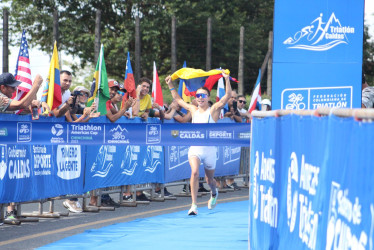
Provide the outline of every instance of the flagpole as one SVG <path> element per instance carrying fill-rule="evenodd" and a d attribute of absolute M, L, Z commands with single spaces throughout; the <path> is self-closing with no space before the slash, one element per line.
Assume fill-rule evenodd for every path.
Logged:
<path fill-rule="evenodd" d="M 101 77 L 102 62 L 103 48 L 103 44 L 101 44 L 101 47 L 99 59 L 99 72 L 98 83 L 97 81 L 98 87 L 97 96 L 95 101 L 97 105 L 97 111 L 99 107 L 99 105 L 100 97 L 99 99 L 100 93 L 101 79 L 102 75 Z"/>

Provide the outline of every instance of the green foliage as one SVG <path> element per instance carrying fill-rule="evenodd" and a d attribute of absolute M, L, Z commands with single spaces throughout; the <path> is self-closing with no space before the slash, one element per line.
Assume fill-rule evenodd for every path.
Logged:
<path fill-rule="evenodd" d="M 177 68 L 181 67 L 185 59 L 189 67 L 205 69 L 206 51 L 207 21 L 208 17 L 212 17 L 212 68 L 222 67 L 230 69 L 234 78 L 238 73 L 239 35 L 241 26 L 245 27 L 245 89 L 247 93 L 251 92 L 260 66 L 267 51 L 268 32 L 272 29 L 272 20 L 274 0 L 258 0 L 246 1 L 238 0 L 226 1 L 206 0 L 202 1 L 190 0 L 167 1 L 163 0 L 144 1 L 136 0 L 125 1 L 117 0 L 104 0 L 100 1 L 88 0 L 83 1 L 73 0 L 13 0 L 10 6 L 10 34 L 17 34 L 24 28 L 31 37 L 29 41 L 30 46 L 37 46 L 46 53 L 51 53 L 53 48 L 53 13 L 56 8 L 59 14 L 59 51 L 63 51 L 80 59 L 80 65 L 70 65 L 76 73 L 88 65 L 95 65 L 94 58 L 95 24 L 96 9 L 101 9 L 101 41 L 105 47 L 105 58 L 108 74 L 119 80 L 124 77 L 127 50 L 132 54 L 132 65 L 134 70 L 135 32 L 135 17 L 139 15 L 141 34 L 141 75 L 151 77 L 153 68 L 152 63 L 156 62 L 159 74 L 163 78 L 170 73 L 171 64 L 171 19 L 174 15 L 177 20 Z M 18 41 L 10 41 L 12 45 Z"/>

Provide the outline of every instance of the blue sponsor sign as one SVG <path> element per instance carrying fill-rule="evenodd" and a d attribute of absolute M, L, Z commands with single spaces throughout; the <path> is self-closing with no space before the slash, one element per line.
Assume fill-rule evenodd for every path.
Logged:
<path fill-rule="evenodd" d="M 274 31 L 273 76 L 272 101 L 273 109 L 315 109 L 322 106 L 333 107 L 361 107 L 361 86 L 364 8 L 364 1 L 342 0 L 319 0 L 313 1 L 275 0 Z M 340 95 L 346 95 L 345 101 Z M 330 96 L 335 94 L 335 99 Z M 324 97 L 320 98 L 321 93 Z"/>

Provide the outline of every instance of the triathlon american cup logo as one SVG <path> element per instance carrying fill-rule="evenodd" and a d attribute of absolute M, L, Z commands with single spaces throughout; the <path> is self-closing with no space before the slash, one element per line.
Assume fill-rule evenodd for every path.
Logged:
<path fill-rule="evenodd" d="M 355 33 L 355 28 L 348 26 L 343 26 L 338 18 L 336 17 L 334 11 L 330 16 L 327 22 L 323 20 L 324 18 L 322 13 L 317 17 L 308 25 L 304 27 L 298 31 L 292 36 L 286 39 L 283 44 L 287 45 L 289 49 L 297 49 L 315 51 L 324 51 L 332 49 L 332 48 L 341 44 L 348 44 L 349 40 L 347 35 Z"/>

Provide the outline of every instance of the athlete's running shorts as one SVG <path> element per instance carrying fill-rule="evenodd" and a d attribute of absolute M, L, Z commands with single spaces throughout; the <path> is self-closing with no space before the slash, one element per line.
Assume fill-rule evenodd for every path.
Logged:
<path fill-rule="evenodd" d="M 205 164 L 204 165 L 204 168 L 210 170 L 215 169 L 216 165 L 216 156 L 217 148 L 214 146 L 191 146 L 189 149 L 188 154 L 188 158 L 195 156 L 199 158 L 201 163 Z"/>

